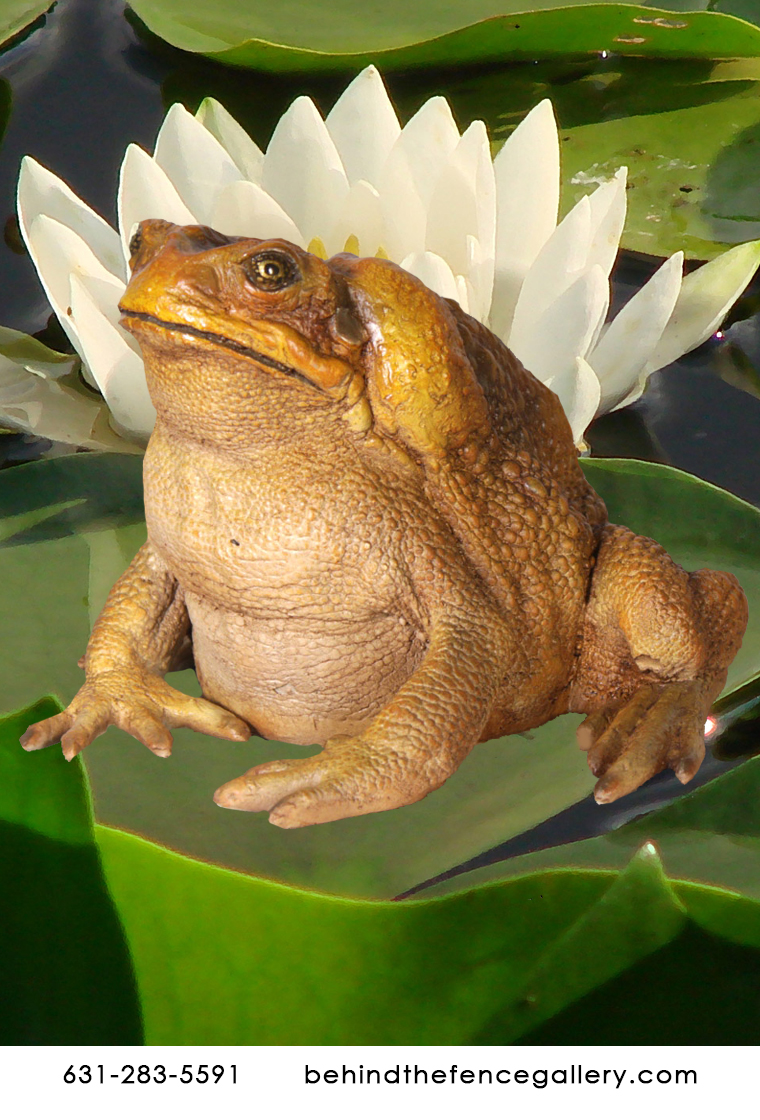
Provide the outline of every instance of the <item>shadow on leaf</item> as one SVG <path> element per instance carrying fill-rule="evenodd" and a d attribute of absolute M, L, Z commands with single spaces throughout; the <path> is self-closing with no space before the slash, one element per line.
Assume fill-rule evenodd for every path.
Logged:
<path fill-rule="evenodd" d="M 0 924 L 0 957 L 3 963 L 0 1027 L 0 1045 L 139 1044 L 142 1040 L 141 1020 L 131 962 L 121 926 L 103 878 L 99 856 L 93 841 L 88 796 L 80 763 L 67 764 L 57 748 L 29 755 L 22 750 L 17 739 L 29 723 L 54 715 L 61 706 L 48 696 L 28 709 L 0 719 L 0 897 L 3 903 Z"/>
<path fill-rule="evenodd" d="M 0 890 L 5 910 L 0 928 L 0 953 L 6 969 L 0 1023 L 0 1045 L 122 1045 L 142 1043 L 142 1031 L 134 980 L 124 937 L 104 883 L 96 850 L 51 839 L 19 825 L 0 822 Z"/>

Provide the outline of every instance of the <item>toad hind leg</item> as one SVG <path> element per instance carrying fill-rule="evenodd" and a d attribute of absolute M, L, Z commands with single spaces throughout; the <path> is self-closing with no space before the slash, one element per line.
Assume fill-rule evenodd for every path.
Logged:
<path fill-rule="evenodd" d="M 747 601 L 737 581 L 731 574 L 708 570 L 685 573 L 658 544 L 619 526 L 608 526 L 603 534 L 587 608 L 580 662 L 571 697 L 571 710 L 589 714 L 578 730 L 579 745 L 588 752 L 589 767 L 599 780 L 594 790 L 597 802 L 609 802 L 631 792 L 659 771 L 670 767 L 684 784 L 694 776 L 704 756 L 704 724 L 711 704 L 724 685 L 728 667 L 739 649 L 747 621 Z"/>
<path fill-rule="evenodd" d="M 424 660 L 391 701 L 372 719 L 360 736 L 331 738 L 319 754 L 304 760 L 283 760 L 262 764 L 220 788 L 213 799 L 223 807 L 251 811 L 269 811 L 271 823 L 284 828 L 295 828 L 400 807 L 420 800 L 448 778 L 479 739 L 488 717 L 499 676 L 498 667 L 504 664 L 507 653 L 503 626 L 474 621 L 474 625 L 443 623 L 434 628 Z"/>

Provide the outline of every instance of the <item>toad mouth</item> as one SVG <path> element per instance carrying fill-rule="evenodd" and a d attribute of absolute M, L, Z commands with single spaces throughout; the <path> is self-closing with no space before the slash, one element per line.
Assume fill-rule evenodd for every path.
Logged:
<path fill-rule="evenodd" d="M 217 345 L 247 357 L 264 366 L 298 379 L 315 389 L 314 383 L 297 370 L 244 344 L 228 338 L 184 324 L 164 321 L 148 313 L 121 308 L 123 319 L 134 319 L 154 325 L 168 331 L 176 331 Z"/>

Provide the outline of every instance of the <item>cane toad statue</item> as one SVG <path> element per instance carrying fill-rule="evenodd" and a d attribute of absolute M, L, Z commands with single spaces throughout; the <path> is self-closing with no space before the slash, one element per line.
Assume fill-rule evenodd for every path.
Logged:
<path fill-rule="evenodd" d="M 114 723 L 161 756 L 171 753 L 171 727 L 184 726 L 234 741 L 260 736 L 323 747 L 314 757 L 261 764 L 216 791 L 218 805 L 268 813 L 273 824 L 290 828 L 393 808 L 419 800 L 445 782 L 477 742 L 535 727 L 564 712 L 585 714 L 577 734 L 597 780 L 597 802 L 617 799 L 668 766 L 686 783 L 704 758 L 704 719 L 743 637 L 747 602 L 734 576 L 712 570 L 685 573 L 655 542 L 608 523 L 604 504 L 585 480 L 561 404 L 488 329 L 388 260 L 339 255 L 326 262 L 284 241 L 232 238 L 207 229 L 148 220 L 132 238 L 132 278 L 121 304 L 123 323 L 140 342 L 157 419 L 143 467 L 148 541 L 114 587 L 93 630 L 85 658 L 86 682 L 64 712 L 29 728 L 22 741 L 28 751 L 59 742 L 70 759 Z M 165 673 L 186 663 L 190 649 L 204 699 L 188 698 L 165 683 Z"/>

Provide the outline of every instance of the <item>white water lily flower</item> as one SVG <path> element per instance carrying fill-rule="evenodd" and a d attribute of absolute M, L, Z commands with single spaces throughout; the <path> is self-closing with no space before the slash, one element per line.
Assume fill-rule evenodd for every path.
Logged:
<path fill-rule="evenodd" d="M 493 160 L 484 124 L 476 120 L 461 136 L 445 98 L 430 98 L 402 130 L 377 70 L 372 65 L 356 76 L 324 121 L 311 100 L 300 96 L 281 118 L 264 154 L 218 102 L 207 98 L 194 117 L 178 104 L 167 112 L 152 156 L 131 144 L 121 168 L 118 202 L 119 234 L 87 207 L 61 181 L 28 157 L 23 164 L 18 195 L 21 228 L 47 294 L 70 339 L 109 406 L 114 427 L 125 436 L 146 440 L 155 418 L 137 345 L 118 323 L 117 303 L 128 278 L 128 241 L 135 222 L 147 218 L 209 225 L 225 234 L 265 238 L 280 237 L 326 257 L 340 251 L 389 257 L 489 326 L 562 401 L 578 443 L 594 415 L 629 404 L 642 393 L 648 375 L 709 338 L 760 262 L 760 242 L 736 247 L 682 280 L 683 254 L 673 255 L 610 323 L 604 325 L 609 304 L 609 279 L 625 221 L 626 177 L 625 168 L 577 204 L 559 224 L 559 142 L 551 103 L 545 100 L 529 113 Z"/>

